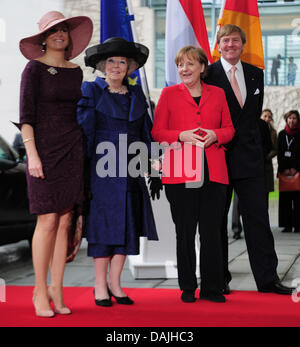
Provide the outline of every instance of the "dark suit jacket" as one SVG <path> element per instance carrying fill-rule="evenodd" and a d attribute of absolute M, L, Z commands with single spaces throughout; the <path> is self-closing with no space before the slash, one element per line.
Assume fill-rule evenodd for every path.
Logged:
<path fill-rule="evenodd" d="M 259 126 L 259 121 L 262 110 L 264 92 L 263 71 L 255 66 L 242 62 L 244 73 L 247 92 L 247 97 L 243 108 L 241 108 L 232 89 L 229 81 L 223 68 L 220 60 L 208 67 L 208 75 L 205 82 L 222 88 L 225 92 L 227 101 L 230 111 L 232 121 L 236 131 L 234 138 L 227 147 L 226 157 L 230 178 L 235 179 L 263 176 L 263 169 L 264 165 L 261 138 Z"/>

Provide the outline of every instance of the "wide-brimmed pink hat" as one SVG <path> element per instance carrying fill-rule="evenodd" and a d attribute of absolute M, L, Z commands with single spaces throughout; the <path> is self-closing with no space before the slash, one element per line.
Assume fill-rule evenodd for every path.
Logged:
<path fill-rule="evenodd" d="M 19 46 L 22 53 L 26 58 L 30 60 L 35 59 L 43 55 L 42 46 L 42 34 L 44 33 L 54 26 L 58 24 L 63 22 L 67 23 L 69 30 L 70 43 L 66 52 L 65 58 L 68 60 L 72 59 L 79 55 L 87 46 L 91 38 L 93 31 L 93 25 L 92 21 L 89 17 L 85 16 L 79 16 L 67 18 L 61 13 L 57 11 L 50 11 L 43 16 L 38 23 L 39 29 L 39 33 L 35 35 L 29 37 L 23 38 L 20 42 Z"/>

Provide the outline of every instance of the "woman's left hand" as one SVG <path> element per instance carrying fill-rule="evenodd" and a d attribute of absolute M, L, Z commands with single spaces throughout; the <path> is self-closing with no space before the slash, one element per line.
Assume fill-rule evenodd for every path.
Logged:
<path fill-rule="evenodd" d="M 214 131 L 210 129 L 199 128 L 200 132 L 201 130 L 204 131 L 206 134 L 203 136 L 201 136 L 201 140 L 203 141 L 204 145 L 204 147 L 208 147 L 217 141 L 217 137 Z"/>
<path fill-rule="evenodd" d="M 290 171 L 292 176 L 295 176 L 297 172 L 298 171 L 294 168 L 291 168 Z"/>

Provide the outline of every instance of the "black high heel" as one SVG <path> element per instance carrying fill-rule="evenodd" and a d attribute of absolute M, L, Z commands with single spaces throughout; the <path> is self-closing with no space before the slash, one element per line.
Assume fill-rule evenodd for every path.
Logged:
<path fill-rule="evenodd" d="M 109 295 L 110 296 L 109 299 L 101 299 L 103 300 L 96 299 L 95 294 L 95 288 L 93 291 L 94 295 L 95 303 L 97 306 L 108 307 L 112 306 L 111 296 Z"/>
<path fill-rule="evenodd" d="M 109 288 L 108 286 L 107 290 L 108 288 L 108 293 L 110 297 L 114 297 L 114 298 L 118 304 L 126 305 L 130 305 L 134 304 L 134 301 L 127 296 L 123 297 L 118 297 L 113 294 Z"/>

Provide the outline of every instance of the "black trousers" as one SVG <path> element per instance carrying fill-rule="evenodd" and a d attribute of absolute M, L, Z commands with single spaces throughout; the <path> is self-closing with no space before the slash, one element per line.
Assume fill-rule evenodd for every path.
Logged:
<path fill-rule="evenodd" d="M 251 267 L 258 289 L 272 282 L 278 280 L 277 270 L 278 261 L 275 249 L 274 240 L 270 226 L 265 190 L 264 177 L 254 177 L 245 179 L 235 180 L 231 180 L 230 184 L 227 188 L 227 195 L 226 206 L 222 229 L 224 264 L 225 283 L 229 283 L 231 279 L 231 275 L 228 268 L 228 244 L 227 217 L 230 206 L 233 188 L 238 196 L 240 211 L 242 218 L 245 238 Z"/>
<path fill-rule="evenodd" d="M 300 191 L 292 191 L 290 192 L 280 192 L 279 195 L 279 226 L 282 227 L 300 227 Z"/>
<path fill-rule="evenodd" d="M 166 196 L 170 204 L 172 217 L 176 228 L 177 251 L 178 281 L 181 290 L 194 290 L 197 288 L 195 240 L 197 228 L 199 225 L 200 241 L 200 259 L 201 293 L 217 294 L 221 294 L 224 284 L 222 247 L 221 238 L 221 226 L 225 208 L 226 186 L 224 185 L 212 182 L 205 182 L 201 188 L 186 188 L 184 184 L 169 184 L 165 185 Z"/>
<path fill-rule="evenodd" d="M 242 226 L 239 205 L 238 197 L 237 196 L 235 192 L 234 194 L 232 212 L 232 231 L 235 233 L 241 233 L 243 228 Z"/>

